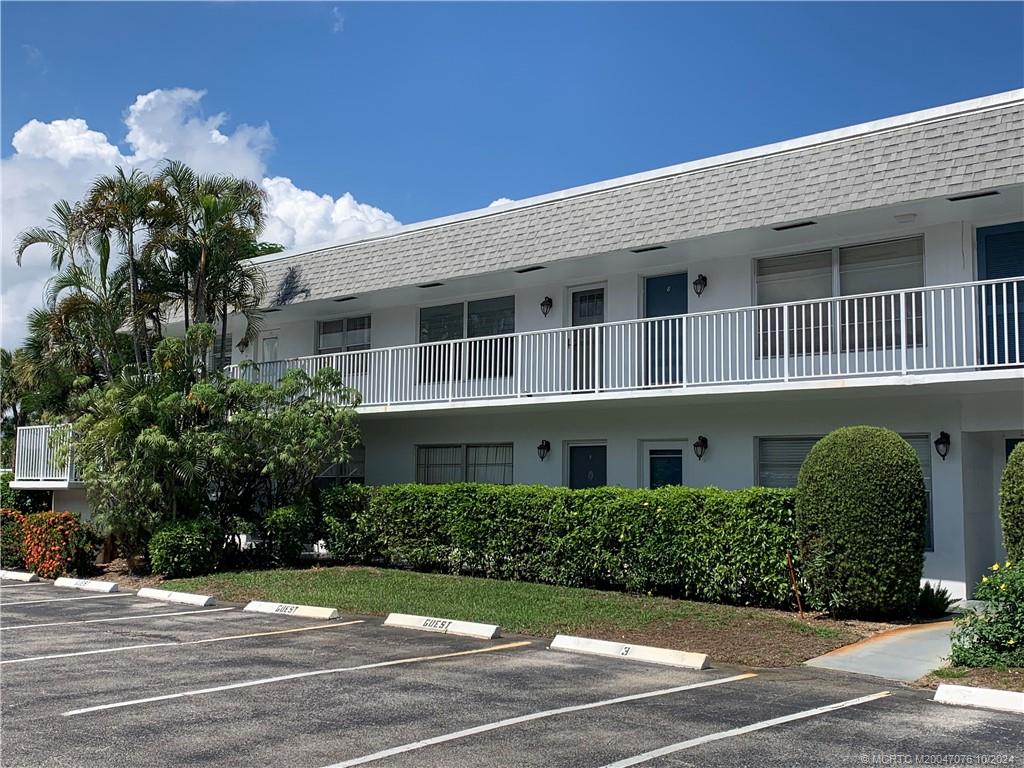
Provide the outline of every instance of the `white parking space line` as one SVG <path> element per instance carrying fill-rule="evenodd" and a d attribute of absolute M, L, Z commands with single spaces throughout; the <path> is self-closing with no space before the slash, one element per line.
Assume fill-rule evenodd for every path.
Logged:
<path fill-rule="evenodd" d="M 113 653 L 160 647 L 175 647 L 222 642 L 252 638 L 321 630 L 364 623 L 364 619 L 351 621 L 288 629 L 210 638 L 188 641 L 174 641 L 123 646 L 85 651 L 54 654 L 4 660 L 0 661 L 0 665 L 7 664 L 14 664 L 92 655 Z"/>
<path fill-rule="evenodd" d="M 746 673 L 740 675 L 706 681 L 593 702 L 537 712 L 498 721 L 414 742 L 333 764 L 327 768 L 347 768 L 361 765 L 439 744 L 531 721 L 587 710 L 709 687 L 756 677 L 755 673 Z"/>
<path fill-rule="evenodd" d="M 63 716 L 72 716 L 105 710 L 116 709 L 149 703 L 203 695 L 232 690 L 265 685 L 292 680 L 423 662 L 475 655 L 531 645 L 533 641 L 520 641 L 456 652 L 391 660 L 348 667 L 324 669 L 279 676 L 169 694 L 88 707 L 64 712 Z"/>
<path fill-rule="evenodd" d="M 113 593 L 73 597 L 54 598 L 35 600 L 5 601 L 0 603 L 0 608 L 12 606 L 34 604 L 86 600 L 105 599 L 121 597 L 134 597 L 133 593 L 124 592 L 126 593 Z"/>
<path fill-rule="evenodd" d="M 626 768 L 650 761 L 671 754 L 712 742 L 734 737 L 799 720 L 822 715 L 837 710 L 862 704 L 889 696 L 889 690 L 821 707 L 814 708 L 732 729 L 711 734 L 670 745 L 603 766 L 603 768 Z"/>
<path fill-rule="evenodd" d="M 0 626 L 0 631 L 6 631 L 43 628 L 57 626 L 113 622 L 147 620 L 152 618 L 174 616 L 201 614 L 237 610 L 233 607 L 162 613 L 153 613 L 74 621 L 40 623 L 12 626 Z"/>
<path fill-rule="evenodd" d="M 26 582 L 8 583 L 6 582 L 0 583 L 0 594 L 7 589 L 30 586 L 43 586 L 52 585 L 48 582 L 44 581 L 39 581 L 35 582 Z"/>

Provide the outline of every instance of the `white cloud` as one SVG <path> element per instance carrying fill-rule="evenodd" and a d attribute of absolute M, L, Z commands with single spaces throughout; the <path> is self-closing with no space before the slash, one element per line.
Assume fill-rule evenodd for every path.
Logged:
<path fill-rule="evenodd" d="M 500 207 L 516 202 L 515 200 L 505 197 L 501 197 L 491 202 L 487 207 L 489 208 Z"/>
<path fill-rule="evenodd" d="M 298 188 L 288 177 L 265 178 L 267 155 L 274 143 L 269 125 L 225 128 L 228 118 L 223 112 L 206 117 L 199 111 L 206 91 L 179 88 L 153 91 L 139 96 L 125 113 L 127 155 L 103 133 L 91 130 L 83 119 L 31 120 L 15 132 L 12 141 L 15 153 L 0 162 L 2 181 L 0 235 L 0 344 L 13 348 L 22 340 L 28 311 L 40 304 L 46 280 L 50 277 L 48 249 L 37 245 L 25 253 L 22 268 L 16 267 L 12 245 L 17 233 L 29 226 L 42 225 L 56 199 L 80 199 L 92 179 L 118 165 L 151 170 L 166 158 L 179 159 L 204 172 L 223 172 L 261 180 L 270 200 L 264 239 L 294 248 L 369 234 L 400 225 L 389 213 L 358 201 L 348 192 L 337 198 Z"/>

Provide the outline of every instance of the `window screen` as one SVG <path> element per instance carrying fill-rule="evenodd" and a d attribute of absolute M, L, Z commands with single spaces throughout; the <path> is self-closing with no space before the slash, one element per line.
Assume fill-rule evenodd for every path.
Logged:
<path fill-rule="evenodd" d="M 468 302 L 467 309 L 467 337 L 475 337 L 514 333 L 515 300 L 513 296 L 502 297 Z"/>
<path fill-rule="evenodd" d="M 510 484 L 512 480 L 512 458 L 513 448 L 512 444 L 496 444 L 494 445 L 471 445 L 466 447 L 466 481 L 473 482 L 503 484 Z"/>
<path fill-rule="evenodd" d="M 831 297 L 832 293 L 832 252 L 829 250 L 797 255 L 762 259 L 757 261 L 757 300 L 759 305 L 806 301 L 810 299 Z M 796 355 L 805 351 L 826 352 L 830 350 L 832 320 L 828 302 L 811 302 L 788 307 L 783 310 L 787 316 L 783 322 L 778 309 L 761 310 L 758 317 L 759 335 L 759 356 L 778 355 L 784 349 L 783 330 L 788 324 L 789 332 L 789 351 Z"/>
<path fill-rule="evenodd" d="M 370 315 L 319 322 L 318 327 L 318 354 L 325 354 L 370 349 L 370 332 L 371 326 Z"/>
<path fill-rule="evenodd" d="M 800 468 L 807 455 L 820 437 L 758 438 L 758 485 L 768 487 L 792 488 L 796 486 Z"/>
<path fill-rule="evenodd" d="M 512 444 L 417 446 L 417 482 L 427 484 L 470 482 L 508 484 L 512 483 Z"/>
<path fill-rule="evenodd" d="M 464 305 L 459 303 L 421 308 L 419 338 L 420 343 L 458 339 L 463 338 L 463 321 Z"/>

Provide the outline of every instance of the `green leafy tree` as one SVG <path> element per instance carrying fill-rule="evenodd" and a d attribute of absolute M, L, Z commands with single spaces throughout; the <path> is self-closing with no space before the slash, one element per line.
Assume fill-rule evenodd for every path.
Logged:
<path fill-rule="evenodd" d="M 127 369 L 108 386 L 92 389 L 80 399 L 81 416 L 74 422 L 76 459 L 98 521 L 118 539 L 130 562 L 141 553 L 151 532 L 165 520 L 204 517 L 219 520 L 229 534 L 238 518 L 259 522 L 264 513 L 283 504 L 301 501 L 309 492 L 314 478 L 325 466 L 348 459 L 349 446 L 358 438 L 353 407 L 358 396 L 344 385 L 334 370 L 323 370 L 313 377 L 295 369 L 276 387 L 207 374 L 205 362 L 214 337 L 212 326 L 202 323 L 191 326 L 184 338 L 164 338 L 153 354 L 153 373 L 142 375 Z"/>

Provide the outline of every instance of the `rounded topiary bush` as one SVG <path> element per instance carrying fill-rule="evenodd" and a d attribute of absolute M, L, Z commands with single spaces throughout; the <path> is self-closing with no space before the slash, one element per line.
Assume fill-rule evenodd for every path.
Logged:
<path fill-rule="evenodd" d="M 796 504 L 796 521 L 803 575 L 811 604 L 836 615 L 911 615 L 917 604 L 924 557 L 927 511 L 922 471 L 914 449 L 897 433 L 877 427 L 860 426 L 837 429 L 818 442 L 807 457 L 799 474 Z"/>
<path fill-rule="evenodd" d="M 154 533 L 149 542 L 149 561 L 153 572 L 172 578 L 195 576 L 210 573 L 217 568 L 224 549 L 224 536 L 219 524 L 203 517 L 198 519 L 174 521 L 164 525 Z"/>
<path fill-rule="evenodd" d="M 1017 444 L 1011 452 L 1002 476 L 1000 488 L 1000 516 L 1004 546 L 1011 562 L 1024 561 L 1024 442 Z"/>

